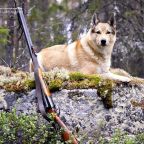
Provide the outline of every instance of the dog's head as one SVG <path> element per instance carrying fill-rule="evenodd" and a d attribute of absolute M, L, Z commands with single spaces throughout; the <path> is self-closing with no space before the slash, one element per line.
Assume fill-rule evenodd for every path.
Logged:
<path fill-rule="evenodd" d="M 105 23 L 100 21 L 98 18 L 96 13 L 95 13 L 92 18 L 91 23 L 91 27 L 89 33 L 89 37 L 91 42 L 93 46 L 100 50 L 100 51 L 105 49 L 106 48 L 112 48 L 116 40 L 116 23 L 114 15 L 111 16 L 109 20 Z"/>

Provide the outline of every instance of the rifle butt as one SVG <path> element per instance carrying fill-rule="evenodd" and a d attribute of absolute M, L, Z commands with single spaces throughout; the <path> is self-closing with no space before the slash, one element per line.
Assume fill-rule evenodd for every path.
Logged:
<path fill-rule="evenodd" d="M 72 142 L 72 144 L 78 144 L 78 141 L 76 139 L 69 130 L 60 118 L 60 116 L 59 118 L 56 114 L 54 117 L 54 118 L 56 122 L 56 124 L 57 122 L 62 129 L 63 127 L 62 137 L 64 141 L 66 141 L 71 140 Z"/>

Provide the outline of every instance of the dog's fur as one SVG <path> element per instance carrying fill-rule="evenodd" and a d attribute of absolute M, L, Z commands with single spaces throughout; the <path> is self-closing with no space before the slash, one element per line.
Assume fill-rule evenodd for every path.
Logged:
<path fill-rule="evenodd" d="M 78 71 L 87 74 L 96 74 L 94 73 L 100 74 L 105 77 L 108 78 L 116 80 L 125 81 L 130 81 L 130 78 L 123 76 L 117 75 L 111 72 L 110 73 L 111 60 L 111 56 L 112 52 L 116 39 L 116 24 L 114 16 L 113 16 L 109 19 L 107 23 L 102 23 L 104 22 L 99 21 L 96 14 L 94 14 L 92 18 L 91 25 L 91 27 L 85 37 L 84 37 L 79 40 L 75 41 L 72 43 L 68 45 L 57 45 L 41 50 L 38 54 L 38 60 L 39 64 L 43 71 L 47 71 L 56 67 L 60 68 L 64 68 L 70 71 Z M 30 71 L 32 71 L 32 62 L 30 65 Z"/>

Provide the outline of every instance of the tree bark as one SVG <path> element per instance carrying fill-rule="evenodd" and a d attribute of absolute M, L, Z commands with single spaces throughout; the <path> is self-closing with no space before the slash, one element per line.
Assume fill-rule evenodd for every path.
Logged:
<path fill-rule="evenodd" d="M 13 63 L 13 58 L 14 44 L 14 12 L 12 11 L 10 12 L 8 12 L 7 17 L 8 15 L 7 27 L 9 28 L 8 43 L 6 47 L 6 61 L 9 66 L 12 67 Z M 9 0 L 8 2 L 8 6 L 9 8 L 13 8 L 14 6 L 14 5 L 13 1 Z"/>

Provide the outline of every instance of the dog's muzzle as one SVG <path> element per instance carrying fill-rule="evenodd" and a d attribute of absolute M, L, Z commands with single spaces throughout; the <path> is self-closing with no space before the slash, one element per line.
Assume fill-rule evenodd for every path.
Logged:
<path fill-rule="evenodd" d="M 106 40 L 104 39 L 101 40 L 101 45 L 104 46 L 106 46 Z"/>

